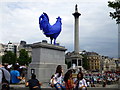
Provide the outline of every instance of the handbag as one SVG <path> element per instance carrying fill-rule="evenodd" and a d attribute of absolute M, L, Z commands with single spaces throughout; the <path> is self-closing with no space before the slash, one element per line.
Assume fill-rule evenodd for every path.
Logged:
<path fill-rule="evenodd" d="M 84 85 L 81 87 L 80 86 L 80 90 L 87 90 L 87 86 L 86 88 L 85 83 L 83 79 L 82 81 Z"/>
<path fill-rule="evenodd" d="M 50 80 L 49 84 L 53 89 L 54 85 L 58 82 L 55 81 L 54 75 L 52 75 Z"/>

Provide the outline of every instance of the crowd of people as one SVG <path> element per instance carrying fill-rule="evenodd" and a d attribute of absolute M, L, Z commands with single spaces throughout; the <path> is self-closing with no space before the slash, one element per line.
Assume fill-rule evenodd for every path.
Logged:
<path fill-rule="evenodd" d="M 58 65 L 55 72 L 51 77 L 49 84 L 50 84 L 51 88 L 55 88 L 57 90 L 87 90 L 87 87 L 95 87 L 95 84 L 103 84 L 103 87 L 105 87 L 107 83 L 108 84 L 114 83 L 119 80 L 120 76 L 119 74 L 113 73 L 107 73 L 99 74 L 101 73 L 95 74 L 90 74 L 82 73 L 81 70 L 75 74 L 78 76 L 74 77 L 73 76 L 74 71 L 72 70 L 68 70 L 67 72 L 63 73 L 63 70 L 61 65 Z M 23 69 L 24 68 L 19 68 L 21 67 L 17 64 L 13 65 L 10 70 L 10 67 L 9 69 L 6 65 L 2 65 L 0 62 L 0 90 L 10 90 L 9 84 L 17 84 L 21 82 L 22 81 L 24 81 L 25 86 L 28 86 L 29 88 L 29 90 L 41 90 L 42 83 L 37 79 L 35 73 L 31 74 L 31 78 L 27 81 L 25 83 L 25 74 L 26 74 Z"/>
<path fill-rule="evenodd" d="M 113 73 L 115 72 L 111 73 L 106 73 L 108 72 L 104 73 L 101 74 L 99 73 L 93 74 L 84 74 L 85 79 L 86 77 L 87 82 L 94 84 L 103 84 L 103 88 L 104 87 L 107 85 L 114 84 L 118 82 L 120 77 L 120 74 L 118 73 Z"/>
<path fill-rule="evenodd" d="M 24 80 L 25 82 L 25 78 L 22 71 L 24 71 L 22 69 L 24 68 L 20 68 L 20 65 L 16 64 L 14 65 L 10 68 L 7 67 L 9 66 L 1 63 L 0 64 L 0 90 L 10 90 L 10 84 L 16 84 L 20 83 L 21 80 Z"/>

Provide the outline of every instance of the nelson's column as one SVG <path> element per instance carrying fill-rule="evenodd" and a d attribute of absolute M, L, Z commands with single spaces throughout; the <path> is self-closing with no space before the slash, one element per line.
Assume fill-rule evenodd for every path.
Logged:
<path fill-rule="evenodd" d="M 67 67 L 69 68 L 77 69 L 80 68 L 78 69 L 83 70 L 82 63 L 82 58 L 84 58 L 80 55 L 79 50 L 79 16 L 81 15 L 78 11 L 77 4 L 75 7 L 75 12 L 71 15 L 73 15 L 75 19 L 74 24 L 74 51 L 73 52 L 69 52 L 66 56 L 66 60 L 69 64 L 70 66 Z"/>

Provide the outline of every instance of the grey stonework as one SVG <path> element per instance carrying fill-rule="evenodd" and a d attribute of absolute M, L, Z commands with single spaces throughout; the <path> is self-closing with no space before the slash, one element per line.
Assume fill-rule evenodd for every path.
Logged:
<path fill-rule="evenodd" d="M 40 42 L 38 43 L 34 43 L 32 46 L 32 61 L 30 65 L 29 64 L 28 73 L 28 78 L 30 78 L 31 74 L 31 69 L 35 69 L 35 73 L 37 77 L 37 79 L 38 79 L 42 82 L 49 82 L 51 75 L 54 74 L 56 69 L 57 65 L 62 65 L 62 66 L 65 72 L 67 68 L 67 66 L 65 64 L 65 51 L 68 50 L 61 46 L 58 46 L 46 43 Z"/>

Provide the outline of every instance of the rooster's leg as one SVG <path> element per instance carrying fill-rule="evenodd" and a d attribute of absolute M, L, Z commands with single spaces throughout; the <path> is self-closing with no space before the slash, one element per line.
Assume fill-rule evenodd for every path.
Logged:
<path fill-rule="evenodd" d="M 54 39 L 54 45 L 56 45 L 56 39 Z"/>
<path fill-rule="evenodd" d="M 52 43 L 52 38 L 51 40 L 51 45 Z"/>
<path fill-rule="evenodd" d="M 52 39 L 50 36 L 51 44 L 52 44 L 53 37 Z"/>

